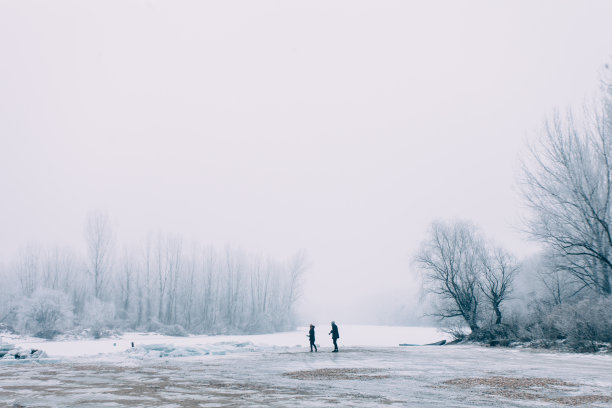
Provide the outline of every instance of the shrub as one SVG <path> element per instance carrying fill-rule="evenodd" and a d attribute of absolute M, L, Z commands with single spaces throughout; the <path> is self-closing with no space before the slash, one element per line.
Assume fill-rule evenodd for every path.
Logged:
<path fill-rule="evenodd" d="M 188 336 L 187 331 L 182 326 L 178 324 L 172 325 L 166 325 L 160 322 L 156 318 L 151 318 L 145 328 L 149 332 L 156 332 L 165 335 L 179 337 L 184 337 Z"/>
<path fill-rule="evenodd" d="M 113 327 L 115 314 L 115 306 L 111 303 L 104 302 L 98 299 L 93 299 L 85 304 L 84 310 L 81 322 L 81 326 L 91 329 L 91 333 L 94 338 L 104 337 L 107 333 L 108 329 Z"/>
<path fill-rule="evenodd" d="M 32 335 L 43 338 L 50 339 L 70 328 L 73 326 L 73 315 L 68 297 L 65 293 L 54 290 L 41 288 L 36 290 L 29 298 L 25 298 L 21 303 L 18 309 L 17 320 L 17 328 L 20 333 Z"/>
<path fill-rule="evenodd" d="M 612 299 L 608 298 L 602 298 L 593 300 L 584 300 L 573 305 L 565 305 L 557 310 L 554 326 L 562 336 L 566 338 L 569 346 L 578 351 L 595 351 L 599 350 L 598 343 L 612 343 Z"/>
<path fill-rule="evenodd" d="M 584 299 L 575 303 L 568 303 L 551 306 L 540 304 L 536 306 L 534 311 L 521 326 L 520 335 L 522 341 L 534 341 L 538 344 L 549 347 L 560 341 L 572 350 L 586 352 L 599 350 L 604 343 L 612 343 L 612 298 L 597 298 L 595 299 Z"/>
<path fill-rule="evenodd" d="M 161 333 L 165 335 L 179 337 L 184 337 L 188 336 L 188 334 L 186 330 L 180 325 L 178 324 L 174 324 L 176 325 L 171 325 L 163 326 Z"/>

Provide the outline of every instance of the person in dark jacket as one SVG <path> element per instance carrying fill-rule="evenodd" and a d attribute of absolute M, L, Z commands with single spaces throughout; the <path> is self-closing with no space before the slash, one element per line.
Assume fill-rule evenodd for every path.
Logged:
<path fill-rule="evenodd" d="M 334 348 L 333 352 L 338 352 L 337 338 L 338 340 L 339 336 L 340 338 L 338 328 L 334 320 L 333 322 L 332 320 L 331 325 L 332 330 L 328 333 L 332 335 L 333 345 L 334 343 Z"/>
<path fill-rule="evenodd" d="M 315 342 L 315 326 L 312 324 L 310 324 L 310 328 L 309 333 L 307 336 L 309 337 L 310 347 L 310 352 L 313 352 L 313 348 L 314 346 L 314 351 L 317 352 L 317 348 Z"/>

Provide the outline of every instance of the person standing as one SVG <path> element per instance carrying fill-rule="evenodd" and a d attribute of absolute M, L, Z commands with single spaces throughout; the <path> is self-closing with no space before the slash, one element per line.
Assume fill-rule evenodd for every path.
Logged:
<path fill-rule="evenodd" d="M 334 343 L 334 348 L 333 352 L 338 352 L 337 338 L 338 340 L 339 336 L 340 338 L 338 328 L 334 320 L 333 322 L 332 320 L 331 325 L 332 330 L 328 333 L 332 335 L 333 345 Z"/>
<path fill-rule="evenodd" d="M 309 337 L 310 347 L 310 352 L 313 352 L 313 346 L 316 353 L 318 351 L 315 342 L 315 326 L 312 324 L 310 324 L 310 328 L 308 336 Z"/>

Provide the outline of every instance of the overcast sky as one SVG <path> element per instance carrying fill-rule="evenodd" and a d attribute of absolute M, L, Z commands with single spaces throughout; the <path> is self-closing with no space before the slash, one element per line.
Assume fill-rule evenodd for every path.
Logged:
<path fill-rule="evenodd" d="M 142 242 L 148 231 L 166 231 L 220 246 L 228 243 L 283 259 L 304 248 L 311 258 L 303 305 L 307 317 L 358 320 L 354 313 L 373 308 L 373 299 L 414 294 L 411 259 L 433 218 L 469 218 L 500 243 L 521 256 L 534 249 L 517 230 L 522 205 L 516 190 L 518 154 L 552 109 L 579 103 L 596 92 L 598 71 L 612 53 L 612 1 L 214 1 L 0 1 L 0 262 L 7 263 L 26 242 L 82 247 L 84 220 L 92 209 L 107 211 L 122 243 Z"/>

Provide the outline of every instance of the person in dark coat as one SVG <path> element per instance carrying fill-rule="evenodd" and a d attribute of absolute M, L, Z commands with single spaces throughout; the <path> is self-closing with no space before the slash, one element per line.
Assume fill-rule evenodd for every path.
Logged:
<path fill-rule="evenodd" d="M 309 337 L 310 347 L 310 352 L 313 352 L 313 346 L 316 353 L 318 351 L 315 342 L 315 326 L 312 324 L 310 324 L 310 328 L 309 333 L 307 336 Z"/>
<path fill-rule="evenodd" d="M 333 345 L 334 343 L 334 348 L 333 352 L 338 352 L 337 338 L 338 340 L 339 336 L 340 338 L 338 328 L 334 320 L 331 323 L 332 330 L 328 333 L 332 335 Z"/>

